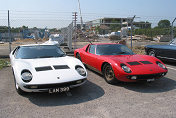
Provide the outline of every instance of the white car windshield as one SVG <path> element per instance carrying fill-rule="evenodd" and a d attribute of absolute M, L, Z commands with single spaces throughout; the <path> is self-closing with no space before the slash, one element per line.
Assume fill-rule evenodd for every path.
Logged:
<path fill-rule="evenodd" d="M 15 54 L 15 57 L 18 59 L 28 59 L 41 58 L 45 58 L 60 57 L 65 56 L 65 53 L 58 47 L 54 45 L 38 45 L 34 46 L 21 46 L 17 51 Z"/>

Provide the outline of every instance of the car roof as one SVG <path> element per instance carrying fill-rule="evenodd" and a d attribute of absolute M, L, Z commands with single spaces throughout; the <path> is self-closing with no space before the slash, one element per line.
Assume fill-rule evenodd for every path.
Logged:
<path fill-rule="evenodd" d="M 22 47 L 35 46 L 53 46 L 50 44 L 29 44 L 25 45 L 19 45 Z"/>
<path fill-rule="evenodd" d="M 116 45 L 121 45 L 123 44 L 115 43 L 94 43 L 91 45 L 111 45 L 118 44 Z"/>

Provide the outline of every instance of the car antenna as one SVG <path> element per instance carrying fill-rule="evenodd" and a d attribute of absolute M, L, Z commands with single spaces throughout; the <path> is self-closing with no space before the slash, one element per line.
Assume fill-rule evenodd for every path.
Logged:
<path fill-rule="evenodd" d="M 89 40 L 87 35 L 85 36 L 87 40 L 88 40 L 91 45 L 93 43 Z"/>

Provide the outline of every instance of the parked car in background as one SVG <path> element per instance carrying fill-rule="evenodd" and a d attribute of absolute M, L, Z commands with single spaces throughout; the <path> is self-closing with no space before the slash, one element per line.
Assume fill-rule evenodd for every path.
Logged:
<path fill-rule="evenodd" d="M 102 43 L 98 43 L 94 44 L 89 44 L 83 47 L 84 48 L 76 49 L 74 52 L 74 56 L 79 59 L 85 64 L 92 69 L 104 75 L 106 83 L 113 84 L 119 81 L 130 82 L 134 82 L 142 80 L 149 81 L 153 81 L 153 80 L 161 78 L 166 75 L 167 71 L 168 71 L 165 65 L 158 59 L 154 57 L 146 55 L 140 55 L 134 54 L 127 46 L 120 44 L 112 43 L 100 44 Z"/>
<path fill-rule="evenodd" d="M 145 50 L 146 54 L 162 59 L 173 61 L 176 61 L 176 38 L 172 40 L 169 44 L 165 45 L 147 45 L 145 46 Z"/>
<path fill-rule="evenodd" d="M 119 32 L 111 32 L 110 36 L 109 34 L 109 39 L 112 40 L 121 40 L 121 31 L 117 31 Z"/>
<path fill-rule="evenodd" d="M 58 47 L 54 45 L 43 45 L 36 44 L 34 45 L 28 45 L 18 46 L 15 50 L 10 53 L 10 58 L 12 69 L 14 75 L 14 79 L 16 90 L 19 94 L 23 94 L 26 92 L 50 92 L 48 93 L 62 92 L 69 91 L 70 88 L 76 87 L 81 85 L 85 83 L 87 79 L 87 72 L 84 66 L 81 62 L 81 61 L 73 57 L 66 56 L 64 52 Z"/>
<path fill-rule="evenodd" d="M 0 44 L 4 44 L 4 42 L 0 41 Z"/>

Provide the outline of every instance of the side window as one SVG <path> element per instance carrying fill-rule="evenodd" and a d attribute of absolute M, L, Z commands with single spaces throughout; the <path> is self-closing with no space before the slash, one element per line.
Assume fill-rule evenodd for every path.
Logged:
<path fill-rule="evenodd" d="M 95 54 L 95 45 L 90 45 L 89 52 L 90 53 Z"/>

